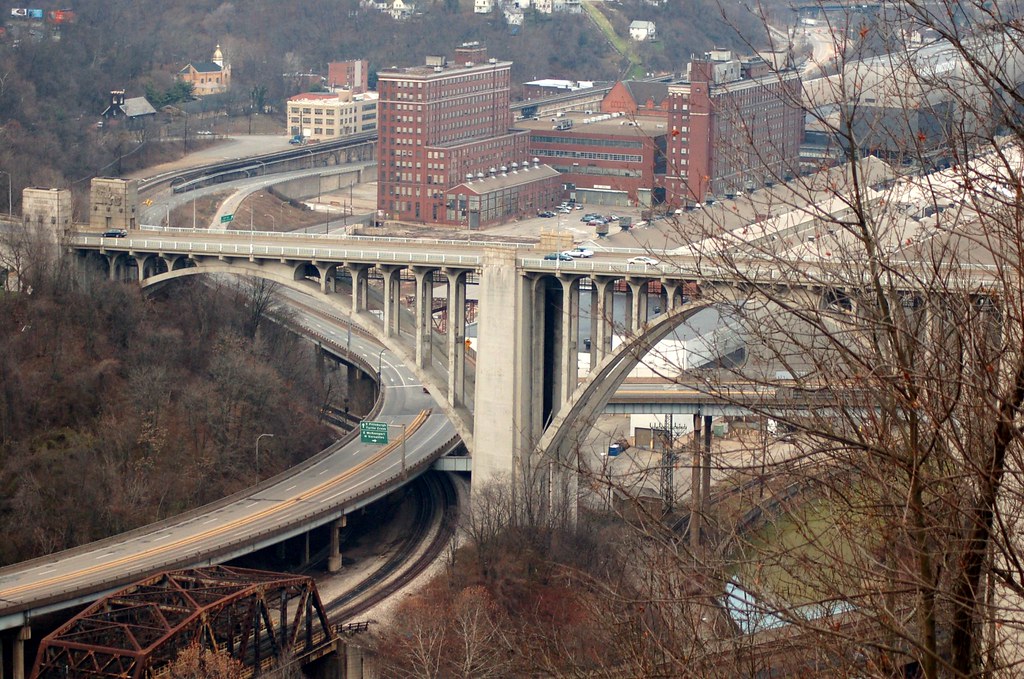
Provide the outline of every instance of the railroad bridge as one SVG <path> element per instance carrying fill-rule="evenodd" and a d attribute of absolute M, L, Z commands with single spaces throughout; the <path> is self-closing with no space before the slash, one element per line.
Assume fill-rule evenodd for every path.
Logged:
<path fill-rule="evenodd" d="M 73 677 L 140 679 L 158 676 L 193 646 L 208 652 L 223 653 L 244 667 L 243 677 L 257 676 L 280 661 L 310 663 L 334 651 L 335 633 L 327 617 L 312 578 L 222 566 L 159 573 L 100 599 L 42 640 L 31 675 L 32 679 L 63 679 Z"/>

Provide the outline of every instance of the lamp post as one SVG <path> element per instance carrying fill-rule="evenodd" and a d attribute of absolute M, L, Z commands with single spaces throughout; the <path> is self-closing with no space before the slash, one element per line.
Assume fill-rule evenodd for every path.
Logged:
<path fill-rule="evenodd" d="M 169 229 L 171 225 L 169 211 L 170 213 L 170 205 L 169 203 L 165 205 L 166 217 L 166 225 Z"/>
<path fill-rule="evenodd" d="M 382 358 L 383 354 L 386 350 L 386 348 L 380 350 L 378 361 L 378 380 L 381 381 L 382 379 Z"/>
<path fill-rule="evenodd" d="M 270 217 L 272 220 L 273 228 L 276 233 L 276 218 L 272 215 L 268 213 L 264 213 L 264 216 Z"/>
<path fill-rule="evenodd" d="M 273 438 L 275 434 L 267 433 L 263 433 L 257 436 L 255 446 L 255 458 L 256 478 L 257 483 L 258 485 L 260 476 L 259 472 L 259 456 L 260 440 L 265 437 L 269 437 Z"/>
<path fill-rule="evenodd" d="M 6 171 L 0 171 L 0 174 L 7 176 L 8 182 L 8 211 L 9 217 L 13 215 L 12 184 L 12 177 L 10 173 Z"/>

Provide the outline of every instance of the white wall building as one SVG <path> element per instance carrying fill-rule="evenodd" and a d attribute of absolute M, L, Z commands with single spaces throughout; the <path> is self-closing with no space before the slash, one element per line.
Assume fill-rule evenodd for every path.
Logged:
<path fill-rule="evenodd" d="M 492 12 L 494 5 L 494 0 L 474 0 L 474 13 L 483 14 L 487 14 Z"/>
<path fill-rule="evenodd" d="M 630 38 L 635 41 L 641 41 L 654 40 L 656 37 L 656 31 L 655 22 L 649 21 L 633 20 L 630 25 L 629 30 Z"/>
<path fill-rule="evenodd" d="M 378 96 L 376 92 L 353 94 L 349 89 L 333 93 L 306 93 L 293 96 L 287 101 L 287 114 L 289 135 L 302 135 L 317 139 L 337 138 L 377 129 L 377 110 Z"/>

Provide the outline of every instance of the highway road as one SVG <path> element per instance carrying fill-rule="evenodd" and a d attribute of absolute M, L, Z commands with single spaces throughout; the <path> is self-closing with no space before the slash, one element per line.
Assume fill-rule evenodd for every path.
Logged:
<path fill-rule="evenodd" d="M 428 462 L 453 441 L 456 431 L 443 415 L 431 411 L 435 404 L 412 373 L 377 344 L 357 333 L 351 333 L 351 349 L 375 368 L 379 360 L 384 387 L 380 412 L 373 419 L 390 424 L 391 443 L 385 446 L 362 444 L 358 440 L 333 446 L 319 455 L 314 463 L 300 466 L 243 493 L 188 514 L 95 543 L 0 569 L 0 630 L 24 625 L 29 616 L 63 608 L 73 603 L 89 601 L 121 585 L 165 569 L 222 562 L 326 522 L 386 494 L 402 482 L 403 455 L 402 432 L 406 427 L 405 462 L 409 468 Z M 299 308 L 295 318 L 307 333 L 325 344 L 336 343 L 343 350 L 348 340 L 347 327 Z"/>

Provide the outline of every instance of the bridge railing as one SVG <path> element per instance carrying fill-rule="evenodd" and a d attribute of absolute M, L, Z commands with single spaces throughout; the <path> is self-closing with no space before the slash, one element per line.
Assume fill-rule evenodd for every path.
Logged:
<path fill-rule="evenodd" d="M 412 238 L 389 236 L 355 235 L 345 235 L 343 241 L 398 244 L 433 245 L 471 247 L 494 247 L 514 249 L 530 249 L 536 246 L 532 243 L 519 243 L 515 242 L 447 239 Z M 236 230 L 228 231 L 224 234 L 215 229 L 180 227 L 170 227 L 154 225 L 141 225 L 138 230 L 148 233 L 230 235 L 240 238 L 254 237 L 267 238 L 297 238 L 317 241 L 326 239 L 339 240 L 337 235 L 319 233 Z M 645 251 L 629 249 L 622 252 L 643 252 Z M 80 234 L 86 236 L 90 234 Z"/>

